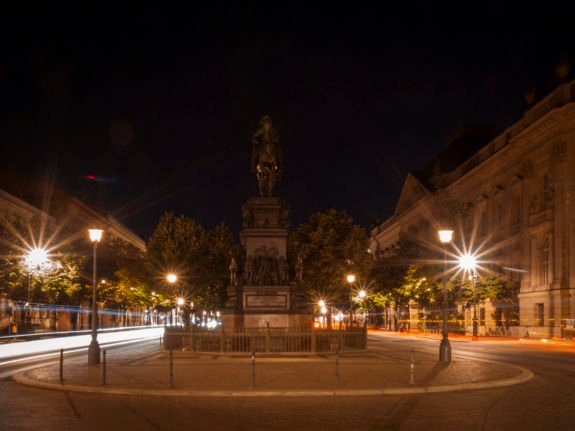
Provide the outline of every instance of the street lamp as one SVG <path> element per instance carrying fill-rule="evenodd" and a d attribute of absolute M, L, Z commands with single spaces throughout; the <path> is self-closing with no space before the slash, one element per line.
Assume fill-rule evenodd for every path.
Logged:
<path fill-rule="evenodd" d="M 444 246 L 444 265 L 443 288 L 443 302 L 442 325 L 442 339 L 440 344 L 439 361 L 445 363 L 449 363 L 451 360 L 451 346 L 448 338 L 447 319 L 448 315 L 447 310 L 447 287 L 446 283 L 447 271 L 447 253 L 446 248 L 447 244 L 451 242 L 453 235 L 453 230 L 439 230 L 438 233 L 440 241 Z"/>
<path fill-rule="evenodd" d="M 31 278 L 32 274 L 37 274 L 50 265 L 48 251 L 40 247 L 37 247 L 30 250 L 24 259 L 24 266 L 27 268 L 28 276 L 27 297 L 25 323 L 27 329 L 31 329 Z"/>
<path fill-rule="evenodd" d="M 166 280 L 169 284 L 173 285 L 177 282 L 178 278 L 178 277 L 175 273 L 169 272 L 171 273 L 166 274 Z M 170 325 L 174 324 L 173 323 L 173 309 L 171 309 L 170 312 Z M 176 312 L 177 312 L 176 319 L 176 325 L 179 313 L 179 307 L 178 305 Z"/>
<path fill-rule="evenodd" d="M 471 275 L 469 275 L 469 279 L 472 285 L 473 301 L 473 318 L 472 320 L 473 324 L 473 328 L 472 339 L 477 341 L 478 337 L 477 307 L 477 300 L 475 280 L 477 276 L 476 273 L 476 268 L 477 264 L 475 256 L 469 253 L 465 253 L 459 257 L 459 266 Z"/>
<path fill-rule="evenodd" d="M 93 282 L 92 315 L 91 342 L 88 349 L 88 364 L 100 364 L 100 348 L 97 339 L 98 316 L 97 315 L 97 293 L 96 289 L 97 267 L 97 246 L 101 240 L 103 231 L 102 229 L 88 229 L 90 240 L 93 244 Z"/>

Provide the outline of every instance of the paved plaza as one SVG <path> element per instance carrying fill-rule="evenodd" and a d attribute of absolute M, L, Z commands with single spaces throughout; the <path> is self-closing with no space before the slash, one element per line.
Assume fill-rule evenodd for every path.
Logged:
<path fill-rule="evenodd" d="M 89 366 L 85 357 L 64 357 L 61 383 L 59 363 L 21 372 L 13 377 L 18 383 L 48 389 L 83 392 L 160 396 L 327 396 L 401 394 L 468 390 L 508 386 L 528 381 L 533 374 L 525 369 L 500 363 L 454 358 L 450 364 L 440 364 L 435 354 L 415 351 L 395 345 L 384 345 L 362 351 L 320 354 L 256 354 L 254 361 L 250 353 L 221 355 L 179 351 L 172 352 L 172 376 L 170 380 L 170 354 L 157 343 L 134 348 L 107 351 L 105 385 L 103 378 L 103 365 Z"/>

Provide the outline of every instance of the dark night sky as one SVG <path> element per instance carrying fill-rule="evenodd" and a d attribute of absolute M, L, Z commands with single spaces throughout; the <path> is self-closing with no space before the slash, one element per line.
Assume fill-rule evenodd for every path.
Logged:
<path fill-rule="evenodd" d="M 287 199 L 292 208 L 292 226 L 304 221 L 311 212 L 333 208 L 345 209 L 366 229 L 375 218 L 391 216 L 407 171 L 422 168 L 442 147 L 445 138 L 463 123 L 494 123 L 501 131 L 520 117 L 524 109 L 523 91 L 533 82 L 541 98 L 556 84 L 553 69 L 563 52 L 574 62 L 572 23 L 573 11 L 568 2 L 544 2 L 532 9 L 524 2 L 406 2 L 402 8 L 385 2 L 336 8 L 332 2 L 321 6 L 243 2 L 205 6 L 124 6 L 36 11 L 4 11 L 1 18 L 2 51 L 0 59 L 0 116 L 1 167 L 12 165 L 25 174 L 40 176 L 53 172 L 59 184 L 88 202 L 105 208 L 145 238 L 151 232 L 161 214 L 168 210 L 189 215 L 209 227 L 224 219 L 237 234 L 240 228 L 242 202 L 258 193 L 256 177 L 250 171 L 251 138 L 263 113 L 271 116 L 283 147 L 285 172 L 274 193 Z M 87 181 L 85 175 L 96 175 L 100 181 Z"/>

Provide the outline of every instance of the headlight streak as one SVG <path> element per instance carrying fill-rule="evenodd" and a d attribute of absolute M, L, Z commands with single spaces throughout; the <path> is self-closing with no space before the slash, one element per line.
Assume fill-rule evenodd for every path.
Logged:
<path fill-rule="evenodd" d="M 8 358 L 25 355 L 32 355 L 38 353 L 52 352 L 61 349 L 69 350 L 70 349 L 87 348 L 91 340 L 90 334 L 77 336 L 70 336 L 63 338 L 59 338 L 31 341 L 23 343 L 5 344 L 0 346 L 0 358 Z M 137 342 L 147 338 L 157 338 L 163 334 L 164 327 L 156 327 L 147 329 L 133 331 L 109 332 L 99 332 L 98 337 L 101 338 L 102 343 L 110 343 L 131 342 L 137 338 Z M 29 360 L 29 357 L 18 360 Z M 0 362 L 1 366 L 8 362 Z"/>

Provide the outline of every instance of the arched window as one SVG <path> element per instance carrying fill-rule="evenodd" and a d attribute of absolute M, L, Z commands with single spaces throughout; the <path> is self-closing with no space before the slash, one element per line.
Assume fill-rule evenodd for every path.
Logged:
<path fill-rule="evenodd" d="M 543 284 L 548 284 L 549 282 L 549 274 L 550 252 L 550 248 L 549 239 L 546 239 L 543 246 L 542 253 L 542 274 Z"/>

